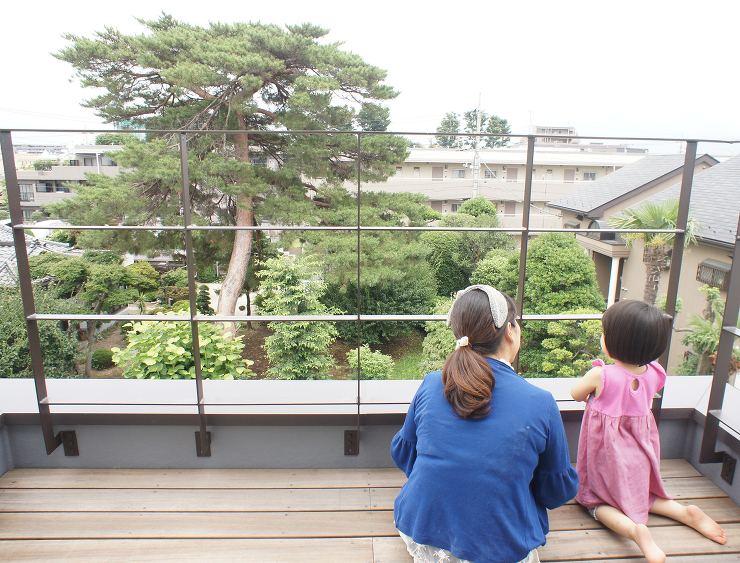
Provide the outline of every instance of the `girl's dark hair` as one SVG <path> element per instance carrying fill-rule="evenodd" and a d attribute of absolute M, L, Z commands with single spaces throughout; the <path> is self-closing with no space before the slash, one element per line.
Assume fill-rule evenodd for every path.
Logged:
<path fill-rule="evenodd" d="M 469 344 L 458 348 L 448 357 L 443 368 L 442 375 L 445 396 L 456 413 L 463 418 L 483 418 L 489 414 L 491 394 L 495 384 L 494 374 L 483 355 L 495 354 L 500 347 L 509 324 L 516 321 L 517 312 L 515 302 L 507 295 L 502 293 L 508 304 L 508 313 L 506 321 L 499 330 L 494 325 L 488 296 L 484 291 L 477 289 L 468 292 L 456 300 L 450 320 L 450 325 L 456 338 L 467 336 Z"/>
<path fill-rule="evenodd" d="M 641 301 L 631 300 L 622 300 L 609 307 L 602 317 L 602 326 L 605 346 L 609 356 L 614 359 L 625 363 L 642 366 L 658 358 L 666 348 L 670 337 L 670 317 L 662 312 L 655 306 Z"/>

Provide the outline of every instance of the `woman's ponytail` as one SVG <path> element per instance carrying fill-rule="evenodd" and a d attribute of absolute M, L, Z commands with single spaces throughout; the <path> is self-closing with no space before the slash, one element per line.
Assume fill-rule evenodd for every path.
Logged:
<path fill-rule="evenodd" d="M 442 375 L 445 396 L 455 412 L 462 418 L 483 418 L 489 414 L 491 396 L 496 383 L 491 367 L 484 356 L 496 353 L 508 326 L 516 318 L 516 306 L 510 297 L 487 286 L 483 289 L 470 291 L 479 287 L 474 286 L 458 295 L 453 305 L 448 321 L 458 341 L 458 347 L 448 358 L 443 368 Z M 503 311 L 497 313 L 490 301 L 490 290 L 505 298 L 505 303 L 497 303 Z M 494 314 L 506 318 L 500 320 L 500 328 L 495 327 Z"/>

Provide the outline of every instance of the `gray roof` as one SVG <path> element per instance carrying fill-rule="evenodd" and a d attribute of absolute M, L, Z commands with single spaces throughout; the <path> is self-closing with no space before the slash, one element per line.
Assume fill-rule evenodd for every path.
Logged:
<path fill-rule="evenodd" d="M 740 212 L 740 156 L 736 156 L 706 170 L 693 179 L 690 203 L 691 207 L 691 216 L 700 224 L 701 229 L 697 234 L 698 238 L 710 243 L 724 245 L 734 245 Z M 678 198 L 680 194 L 680 182 L 651 197 L 645 201 L 660 201 L 670 198 Z"/>
<path fill-rule="evenodd" d="M 665 180 L 671 176 L 680 174 L 684 163 L 685 155 L 653 155 L 644 157 L 633 163 L 625 166 L 567 195 L 549 202 L 549 206 L 595 216 L 603 216 L 603 207 L 615 203 L 620 199 L 628 197 L 636 192 L 647 189 L 656 184 Z M 696 162 L 705 161 L 715 165 L 717 161 L 710 156 L 704 155 L 698 158 Z"/>
<path fill-rule="evenodd" d="M 0 225 L 0 285 L 9 286 L 17 285 L 17 268 L 15 250 L 13 243 L 13 233 L 11 228 L 4 225 Z M 81 253 L 72 249 L 68 244 L 40 239 L 26 234 L 26 249 L 28 256 L 34 256 L 49 252 L 53 252 L 69 256 L 77 256 Z"/>

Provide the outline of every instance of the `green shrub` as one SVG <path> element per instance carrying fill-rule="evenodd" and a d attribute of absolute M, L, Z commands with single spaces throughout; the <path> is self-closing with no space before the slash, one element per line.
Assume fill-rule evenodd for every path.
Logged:
<path fill-rule="evenodd" d="M 209 266 L 202 267 L 197 270 L 197 278 L 200 283 L 213 283 L 217 282 L 219 278 L 216 275 L 215 267 L 213 265 Z"/>
<path fill-rule="evenodd" d="M 132 322 L 128 331 L 129 346 L 123 350 L 113 348 L 113 360 L 116 364 L 125 366 L 124 377 L 140 379 L 195 379 L 195 372 L 191 326 L 187 321 Z M 202 375 L 204 379 L 244 379 L 254 374 L 247 368 L 254 363 L 241 357 L 244 346 L 241 336 L 236 337 L 223 333 L 218 326 L 208 323 L 199 323 L 199 340 Z"/>
<path fill-rule="evenodd" d="M 189 300 L 180 300 L 173 303 L 171 307 L 173 311 L 180 312 L 189 312 L 190 304 Z"/>
<path fill-rule="evenodd" d="M 436 294 L 436 286 L 427 266 L 411 267 L 407 279 L 386 284 L 370 285 L 361 285 L 361 312 L 366 315 L 417 315 L 428 314 L 433 305 Z M 377 344 L 384 342 L 398 335 L 407 333 L 422 326 L 421 322 L 371 322 L 362 322 L 360 329 L 360 337 L 363 342 Z M 320 300 L 328 306 L 350 314 L 357 314 L 357 282 L 349 282 L 343 287 L 329 285 Z M 340 338 L 349 341 L 357 340 L 357 324 L 348 322 L 337 322 L 336 327 Z"/>
<path fill-rule="evenodd" d="M 178 269 L 171 270 L 163 274 L 160 279 L 161 287 L 172 287 L 187 288 L 188 282 L 187 268 L 176 268 Z"/>
<path fill-rule="evenodd" d="M 372 351 L 368 345 L 362 345 L 359 350 L 361 374 L 361 379 L 388 379 L 394 368 L 395 364 L 392 358 L 377 351 Z M 347 353 L 347 361 L 352 369 L 356 374 L 358 366 L 358 352 L 356 348 Z"/>
<path fill-rule="evenodd" d="M 96 370 L 104 370 L 109 368 L 114 365 L 113 359 L 113 352 L 108 349 L 98 349 L 93 352 L 92 361 L 92 368 Z"/>
<path fill-rule="evenodd" d="M 0 288 L 0 378 L 18 378 L 33 377 L 27 332 L 21 297 L 17 288 Z M 65 330 L 61 323 L 54 321 L 40 321 L 38 325 L 45 376 L 49 378 L 62 378 L 79 377 L 76 367 L 76 360 L 79 344 L 76 338 L 76 327 L 72 326 Z M 40 314 L 78 314 L 82 312 L 81 308 L 65 300 L 54 298 L 54 290 L 37 287 L 34 291 L 36 312 Z"/>
<path fill-rule="evenodd" d="M 425 329 L 427 333 L 422 346 L 422 360 L 419 365 L 419 370 L 421 375 L 437 370 L 442 369 L 447 358 L 454 350 L 456 341 L 454 334 L 451 328 L 447 327 L 445 321 L 427 321 L 425 324 Z M 445 299 L 439 298 L 432 314 L 439 315 L 446 315 L 450 308 L 453 300 L 450 298 Z"/>

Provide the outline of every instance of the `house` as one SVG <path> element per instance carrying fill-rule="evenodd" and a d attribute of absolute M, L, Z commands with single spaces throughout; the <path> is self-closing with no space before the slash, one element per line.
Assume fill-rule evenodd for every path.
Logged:
<path fill-rule="evenodd" d="M 496 204 L 503 227 L 521 227 L 526 169 L 526 148 L 483 149 L 479 151 L 479 164 L 476 176 L 476 151 L 472 149 L 411 148 L 405 162 L 396 167 L 396 174 L 383 183 L 377 184 L 363 183 L 360 189 L 374 191 L 421 193 L 428 198 L 428 205 L 442 214 L 454 213 L 464 201 L 476 196 L 482 196 Z M 530 226 L 534 228 L 560 227 L 560 211 L 547 209 L 547 202 L 564 196 L 584 185 L 593 183 L 643 157 L 639 154 L 593 153 L 574 148 L 536 150 L 534 157 L 534 163 Z M 357 186 L 347 183 L 348 190 Z"/>
<path fill-rule="evenodd" d="M 18 282 L 16 255 L 14 247 L 13 234 L 12 229 L 6 225 L 0 225 L 0 286 L 15 286 Z M 72 249 L 68 244 L 40 239 L 30 235 L 26 234 L 26 251 L 28 256 L 35 256 L 49 252 L 53 252 L 66 256 L 79 256 L 81 252 Z"/>
<path fill-rule="evenodd" d="M 86 183 L 86 174 L 93 173 L 114 176 L 119 173 L 119 166 L 106 154 L 112 151 L 119 150 L 123 147 L 116 145 L 78 145 L 66 164 L 50 166 L 48 170 L 18 170 L 17 172 L 24 222 L 30 222 L 33 212 L 42 211 L 45 205 L 58 202 L 72 194 L 72 185 Z"/>
<path fill-rule="evenodd" d="M 688 247 L 681 264 L 681 280 L 678 296 L 683 302 L 683 310 L 677 314 L 675 325 L 679 329 L 688 325 L 692 314 L 700 316 L 707 305 L 705 295 L 698 290 L 706 284 L 720 289 L 723 300 L 727 297 L 728 273 L 732 264 L 740 210 L 740 156 L 736 156 L 706 170 L 693 179 L 690 216 L 698 222 L 701 228 L 697 234 L 697 245 Z M 631 250 L 631 259 L 625 261 L 621 277 L 622 297 L 641 299 L 645 278 L 645 268 L 642 262 L 643 244 L 638 240 Z M 676 333 L 671 344 L 671 363 L 679 362 L 687 348 L 679 343 L 686 333 Z M 680 182 L 648 198 L 649 202 L 679 197 Z M 661 278 L 659 291 L 664 293 L 668 283 L 667 271 Z"/>
<path fill-rule="evenodd" d="M 562 228 L 606 228 L 608 224 L 605 219 L 662 191 L 680 181 L 683 172 L 684 156 L 678 154 L 644 156 L 612 173 L 549 202 L 549 208 L 562 213 Z M 626 285 L 618 283 L 626 260 L 634 251 L 627 247 L 622 239 L 613 233 L 590 233 L 586 235 L 576 235 L 578 240 L 587 250 L 595 263 L 598 282 L 605 299 L 609 305 L 620 298 L 620 289 Z M 697 157 L 694 169 L 695 181 L 709 168 L 718 164 L 717 160 L 707 154 Z M 642 294 L 637 295 L 637 289 L 633 289 L 630 297 L 641 298 Z"/>

